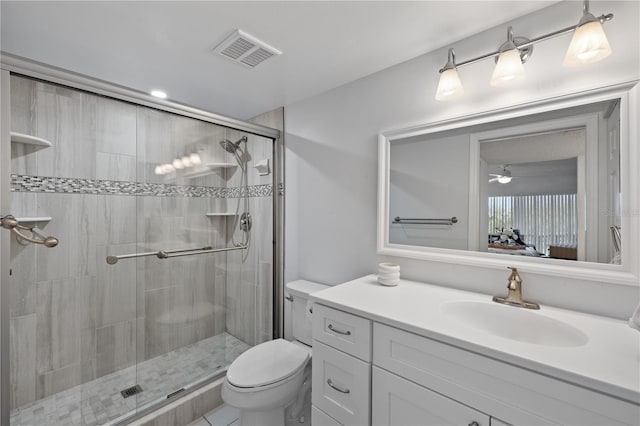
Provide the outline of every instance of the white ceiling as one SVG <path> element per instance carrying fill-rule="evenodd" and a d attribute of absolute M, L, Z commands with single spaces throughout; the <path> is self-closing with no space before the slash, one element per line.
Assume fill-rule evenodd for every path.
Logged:
<path fill-rule="evenodd" d="M 552 1 L 429 1 L 418 2 L 386 1 L 217 2 L 155 1 L 98 2 L 94 1 L 3 1 L 1 5 L 1 50 L 7 52 L 146 92 L 154 88 L 164 88 L 171 100 L 234 117 L 245 119 L 280 106 L 291 104 L 431 51 L 556 2 Z M 269 60 L 254 69 L 248 69 L 214 54 L 211 50 L 235 28 L 240 28 L 281 50 L 285 54 Z"/>

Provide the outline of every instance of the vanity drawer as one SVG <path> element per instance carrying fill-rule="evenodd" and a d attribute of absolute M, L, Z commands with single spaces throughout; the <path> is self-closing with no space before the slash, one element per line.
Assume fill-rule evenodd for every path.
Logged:
<path fill-rule="evenodd" d="M 444 395 L 448 395 L 465 404 L 486 413 L 490 413 L 511 424 L 534 424 L 597 425 L 640 424 L 640 406 L 544 375 L 421 336 L 375 322 L 373 352 L 374 364 Z"/>
<path fill-rule="evenodd" d="M 371 361 L 371 342 L 372 328 L 371 321 L 348 313 L 327 307 L 323 305 L 316 304 L 313 308 L 313 339 L 324 343 L 363 360 L 366 361 Z"/>
<path fill-rule="evenodd" d="M 312 406 L 311 413 L 311 424 L 314 426 L 343 426 L 321 410 L 314 406 Z"/>
<path fill-rule="evenodd" d="M 339 422 L 346 425 L 368 425 L 370 418 L 370 396 L 371 368 L 370 364 L 362 361 L 314 340 L 313 350 L 312 387 L 312 404 Z"/>

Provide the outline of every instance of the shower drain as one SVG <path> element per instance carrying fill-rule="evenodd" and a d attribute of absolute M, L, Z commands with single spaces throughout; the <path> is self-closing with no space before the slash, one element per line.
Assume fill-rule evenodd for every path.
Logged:
<path fill-rule="evenodd" d="M 123 390 L 120 392 L 124 399 L 142 392 L 143 390 L 139 384 L 137 384 L 133 386 Z"/>

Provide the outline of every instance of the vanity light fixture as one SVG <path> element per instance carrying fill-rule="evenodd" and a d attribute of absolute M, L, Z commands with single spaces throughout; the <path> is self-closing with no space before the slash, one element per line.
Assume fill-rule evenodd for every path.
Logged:
<path fill-rule="evenodd" d="M 450 48 L 448 54 L 448 60 L 446 64 L 440 72 L 441 73 L 436 95 L 436 100 L 448 100 L 457 98 L 465 94 L 459 77 L 455 63 L 455 53 L 454 49 Z"/>
<path fill-rule="evenodd" d="M 490 81 L 491 86 L 501 86 L 524 79 L 524 70 L 523 65 L 531 55 L 535 44 L 565 34 L 574 33 L 562 66 L 568 67 L 577 66 L 596 62 L 610 55 L 611 50 L 602 26 L 604 22 L 612 20 L 614 15 L 610 13 L 597 17 L 589 12 L 589 0 L 583 0 L 583 14 L 577 25 L 564 28 L 529 40 L 523 37 L 514 37 L 510 26 L 508 30 L 507 41 L 496 51 L 461 62 L 455 64 L 455 55 L 453 49 L 449 49 L 448 60 L 444 67 L 439 70 L 440 78 L 435 98 L 437 100 L 450 100 L 460 97 L 464 92 L 457 70 L 461 67 L 490 58 L 496 58 L 497 63 Z"/>
<path fill-rule="evenodd" d="M 563 63 L 564 67 L 573 67 L 596 62 L 607 57 L 611 54 L 611 49 L 601 23 L 607 19 L 597 18 L 589 12 L 589 5 L 588 1 L 584 1 L 583 8 L 583 15 L 577 25 Z"/>
<path fill-rule="evenodd" d="M 191 153 L 189 157 L 190 160 L 193 165 L 200 165 L 202 162 L 200 155 L 197 153 Z"/>
<path fill-rule="evenodd" d="M 490 86 L 504 86 L 524 79 L 524 69 L 523 64 L 530 55 L 532 51 L 532 46 L 521 51 L 514 42 L 512 27 L 509 27 L 507 31 L 507 40 L 499 49 L 500 53 L 497 59 L 496 65 L 490 81 Z M 518 44 L 524 44 L 530 40 L 521 38 L 522 42 Z"/>
<path fill-rule="evenodd" d="M 185 166 L 182 161 L 181 159 L 177 158 L 173 160 L 172 164 L 175 169 L 183 169 Z"/>

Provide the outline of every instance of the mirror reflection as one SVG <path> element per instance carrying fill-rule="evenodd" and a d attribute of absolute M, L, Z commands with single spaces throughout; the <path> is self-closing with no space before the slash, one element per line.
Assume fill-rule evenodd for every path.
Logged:
<path fill-rule="evenodd" d="M 620 206 L 619 99 L 567 109 L 393 140 L 389 149 L 389 243 L 402 245 L 472 250 L 511 256 L 522 256 L 606 263 L 620 263 Z"/>

